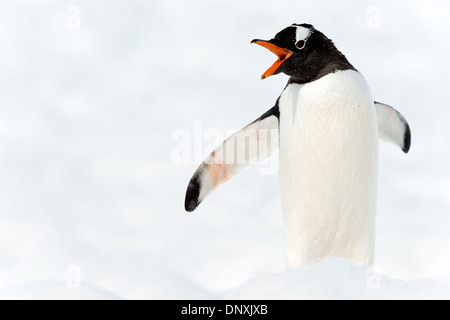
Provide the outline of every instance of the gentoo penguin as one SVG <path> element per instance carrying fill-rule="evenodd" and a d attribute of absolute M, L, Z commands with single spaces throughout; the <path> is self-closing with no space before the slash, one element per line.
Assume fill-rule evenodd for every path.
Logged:
<path fill-rule="evenodd" d="M 403 116 L 390 106 L 374 101 L 365 79 L 325 35 L 309 24 L 292 24 L 267 41 L 256 39 L 250 42 L 266 48 L 278 56 L 278 60 L 262 75 L 262 79 L 282 72 L 290 77 L 287 84 L 273 107 L 257 119 L 230 137 L 206 158 L 193 175 L 188 186 L 185 201 L 185 209 L 191 212 L 219 185 L 229 179 L 248 164 L 264 160 L 279 146 L 279 173 L 280 193 L 284 224 L 285 254 L 288 267 L 299 269 L 326 256 L 336 256 L 351 259 L 360 265 L 372 265 L 374 260 L 375 220 L 377 190 L 378 138 L 391 141 L 407 153 L 410 147 L 411 136 L 409 126 Z"/>

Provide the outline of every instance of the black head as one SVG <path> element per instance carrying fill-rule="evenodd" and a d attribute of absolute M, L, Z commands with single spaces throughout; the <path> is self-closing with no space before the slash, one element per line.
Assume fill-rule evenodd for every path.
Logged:
<path fill-rule="evenodd" d="M 309 24 L 293 24 L 278 33 L 273 39 L 267 41 L 256 39 L 251 42 L 258 44 L 268 49 L 277 55 L 279 59 L 260 77 L 263 79 L 272 75 L 282 72 L 291 77 L 291 81 L 299 83 L 306 83 L 317 79 L 327 74 L 340 70 L 354 69 L 343 54 L 334 46 L 333 42 L 322 33 Z"/>

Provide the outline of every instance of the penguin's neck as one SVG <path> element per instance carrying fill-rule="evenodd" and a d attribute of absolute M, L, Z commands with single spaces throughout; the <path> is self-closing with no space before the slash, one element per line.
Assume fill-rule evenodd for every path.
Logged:
<path fill-rule="evenodd" d="M 311 58 L 313 61 L 301 61 L 301 65 L 297 66 L 295 73 L 291 74 L 287 84 L 304 84 L 315 81 L 325 76 L 339 71 L 350 70 L 357 71 L 357 69 L 351 65 L 345 56 L 333 46 L 333 48 L 327 49 L 325 54 L 318 52 L 316 57 Z"/>

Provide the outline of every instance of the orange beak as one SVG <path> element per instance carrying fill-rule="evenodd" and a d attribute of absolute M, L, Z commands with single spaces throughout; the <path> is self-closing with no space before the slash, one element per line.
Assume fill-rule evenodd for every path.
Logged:
<path fill-rule="evenodd" d="M 290 57 L 293 53 L 293 52 L 287 49 L 279 47 L 275 45 L 269 41 L 259 40 L 256 39 L 251 41 L 251 43 L 255 43 L 269 50 L 278 56 L 278 60 L 268 69 L 265 72 L 261 77 L 261 79 L 264 79 L 274 74 L 284 61 Z"/>

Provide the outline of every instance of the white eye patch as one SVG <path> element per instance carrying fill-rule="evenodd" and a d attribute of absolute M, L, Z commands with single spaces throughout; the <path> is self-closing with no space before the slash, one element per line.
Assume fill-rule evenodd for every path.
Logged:
<path fill-rule="evenodd" d="M 303 49 L 306 45 L 306 41 L 312 32 L 311 29 L 303 27 L 304 26 L 302 26 L 293 25 L 291 26 L 296 28 L 296 35 L 295 46 L 299 49 Z"/>
<path fill-rule="evenodd" d="M 311 32 L 312 31 L 308 28 L 307 28 L 300 26 L 293 25 L 296 29 L 296 42 L 302 40 L 306 41 L 309 36 L 310 36 Z"/>

